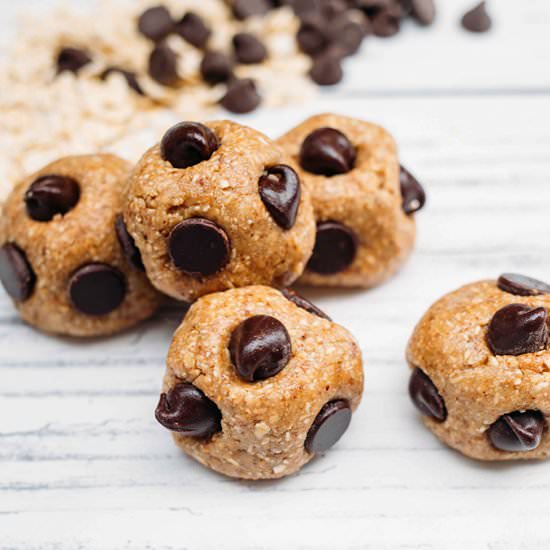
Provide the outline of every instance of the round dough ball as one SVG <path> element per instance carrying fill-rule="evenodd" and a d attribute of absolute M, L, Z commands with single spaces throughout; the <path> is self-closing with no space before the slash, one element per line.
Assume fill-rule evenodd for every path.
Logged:
<path fill-rule="evenodd" d="M 207 293 L 254 284 L 287 286 L 301 274 L 311 253 L 315 236 L 315 227 L 309 196 L 278 146 L 259 132 L 229 121 L 216 121 L 205 125 L 191 122 L 181 123 L 167 131 L 160 144 L 147 151 L 134 170 L 129 182 L 129 190 L 124 216 L 128 228 L 141 252 L 149 278 L 158 289 L 175 298 L 191 301 Z"/>
<path fill-rule="evenodd" d="M 249 479 L 279 478 L 296 472 L 317 453 L 327 450 L 344 433 L 361 398 L 363 381 L 361 353 L 353 337 L 343 328 L 333 323 L 308 301 L 292 293 L 261 286 L 251 286 L 205 296 L 195 303 L 176 332 L 168 354 L 163 390 L 156 412 L 157 419 L 172 432 L 177 445 L 201 463 L 228 476 Z"/>
<path fill-rule="evenodd" d="M 17 185 L 4 204 L 0 224 L 0 280 L 26 322 L 46 332 L 78 336 L 107 335 L 127 328 L 151 316 L 159 304 L 159 294 L 147 281 L 134 246 L 121 221 L 123 189 L 131 167 L 123 160 L 111 155 L 89 155 L 63 158 L 46 166 Z"/>
<path fill-rule="evenodd" d="M 489 280 L 470 284 L 443 297 L 430 308 L 417 326 L 408 346 L 407 359 L 412 371 L 409 390 L 413 402 L 422 413 L 426 426 L 445 443 L 469 457 L 484 460 L 499 460 L 545 458 L 550 454 L 550 440 L 548 436 L 547 424 L 550 413 L 550 351 L 548 347 L 548 309 L 550 305 L 550 285 L 516 274 L 504 274 L 497 281 Z"/>

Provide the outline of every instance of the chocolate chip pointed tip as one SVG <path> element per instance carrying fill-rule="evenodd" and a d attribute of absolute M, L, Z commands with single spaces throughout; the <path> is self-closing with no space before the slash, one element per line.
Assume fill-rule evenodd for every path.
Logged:
<path fill-rule="evenodd" d="M 447 411 L 445 403 L 437 388 L 428 375 L 424 371 L 417 367 L 415 367 L 412 372 L 409 382 L 409 394 L 413 403 L 421 413 L 439 422 L 445 421 L 447 417 Z"/>
<path fill-rule="evenodd" d="M 213 154 L 219 147 L 219 142 L 217 136 L 209 127 L 197 122 L 180 122 L 169 129 L 164 135 L 161 141 L 160 150 L 162 158 L 167 161 L 175 168 L 182 169 L 190 167 L 202 162 L 210 159 Z"/>
<path fill-rule="evenodd" d="M 510 294 L 521 296 L 532 296 L 550 293 L 550 285 L 542 281 L 523 275 L 515 273 L 504 273 L 498 278 L 497 285 L 499 289 Z"/>
<path fill-rule="evenodd" d="M 537 448 L 540 444 L 545 426 L 545 422 L 544 417 L 540 411 L 532 410 L 525 411 L 517 411 L 503 415 L 488 428 L 487 435 L 492 445 L 498 450 L 509 452 L 524 452 L 531 451 Z"/>
<path fill-rule="evenodd" d="M 27 212 L 30 218 L 36 221 L 45 222 L 51 221 L 57 215 L 64 215 L 75 207 L 80 198 L 80 187 L 77 181 L 70 177 L 61 175 L 50 174 L 42 176 L 34 180 L 25 193 L 24 200 Z"/>
<path fill-rule="evenodd" d="M 352 414 L 350 404 L 345 400 L 340 399 L 326 403 L 322 408 L 316 417 L 311 426 L 306 437 L 305 444 L 306 450 L 311 453 L 320 453 L 326 451 L 339 441 L 349 426 Z"/>
<path fill-rule="evenodd" d="M 294 225 L 297 217 L 301 193 L 301 187 L 299 178 L 296 172 L 288 165 L 280 164 L 269 167 L 259 180 L 259 190 L 260 196 L 266 208 L 276 223 L 285 230 L 291 229 Z"/>
<path fill-rule="evenodd" d="M 30 298 L 34 290 L 36 280 L 36 276 L 29 261 L 24 251 L 14 243 L 5 243 L 0 249 L 0 282 L 10 297 L 17 302 L 23 302 Z"/>

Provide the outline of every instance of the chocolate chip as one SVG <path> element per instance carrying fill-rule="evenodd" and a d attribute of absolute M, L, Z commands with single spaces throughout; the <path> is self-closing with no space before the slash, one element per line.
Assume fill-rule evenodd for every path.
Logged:
<path fill-rule="evenodd" d="M 491 19 L 486 10 L 486 2 L 482 2 L 464 14 L 461 21 L 462 27 L 471 32 L 482 33 L 488 31 L 491 27 L 492 23 Z"/>
<path fill-rule="evenodd" d="M 402 199 L 402 207 L 404 212 L 408 215 L 418 211 L 423 207 L 426 201 L 426 197 L 424 189 L 414 176 L 406 169 L 402 166 L 400 166 L 400 187 Z"/>
<path fill-rule="evenodd" d="M 348 13 L 344 13 L 332 20 L 329 29 L 329 35 L 332 42 L 338 46 L 342 55 L 347 56 L 355 54 L 359 49 L 365 36 L 365 28 L 353 17 Z"/>
<path fill-rule="evenodd" d="M 106 80 L 110 75 L 115 74 L 119 74 L 124 77 L 129 88 L 133 90 L 138 94 L 143 96 L 145 94 L 139 83 L 137 79 L 136 73 L 121 68 L 116 66 L 111 66 L 104 70 L 100 75 L 100 80 Z"/>
<path fill-rule="evenodd" d="M 236 58 L 239 63 L 246 64 L 253 64 L 260 63 L 266 59 L 268 54 L 265 46 L 254 34 L 244 32 L 235 34 L 232 40 L 232 42 Z"/>
<path fill-rule="evenodd" d="M 248 17 L 255 16 L 264 15 L 270 11 L 273 7 L 268 0 L 233 0 L 231 5 L 233 14 L 236 19 L 241 20 L 247 19 Z"/>
<path fill-rule="evenodd" d="M 547 311 L 544 307 L 532 308 L 525 304 L 511 304 L 502 308 L 495 313 L 489 324 L 487 335 L 487 342 L 492 352 L 496 355 L 520 355 L 540 351 L 546 348 L 548 340 Z"/>
<path fill-rule="evenodd" d="M 80 188 L 78 182 L 71 177 L 51 174 L 39 177 L 30 185 L 25 194 L 24 200 L 29 217 L 36 221 L 46 222 L 51 220 L 57 215 L 63 215 L 75 207 L 79 200 L 80 196 Z"/>
<path fill-rule="evenodd" d="M 411 15 L 416 21 L 422 25 L 428 25 L 432 24 L 435 18 L 436 10 L 434 0 L 411 0 Z"/>
<path fill-rule="evenodd" d="M 311 302 L 302 296 L 295 292 L 289 289 L 281 289 L 281 293 L 290 301 L 294 303 L 296 306 L 301 308 L 312 314 L 325 319 L 331 321 L 331 318 Z"/>
<path fill-rule="evenodd" d="M 327 26 L 325 20 L 318 16 L 310 16 L 302 21 L 296 37 L 299 48 L 305 53 L 312 56 L 316 56 L 325 50 L 330 42 Z"/>
<path fill-rule="evenodd" d="M 312 15 L 316 14 L 320 14 L 321 9 L 320 0 L 292 0 L 292 7 L 296 15 L 300 18 L 306 18 Z"/>
<path fill-rule="evenodd" d="M 524 452 L 536 449 L 540 443 L 545 424 L 544 417 L 540 411 L 532 410 L 525 411 L 517 411 L 503 415 L 494 423 L 490 427 L 487 432 L 489 440 L 496 449 L 509 452 Z"/>
<path fill-rule="evenodd" d="M 214 402 L 195 386 L 189 383 L 178 383 L 166 393 L 162 393 L 155 411 L 155 416 L 158 422 L 171 431 L 180 432 L 186 436 L 201 438 L 207 438 L 221 431 L 221 412 Z"/>
<path fill-rule="evenodd" d="M 325 404 L 313 422 L 308 432 L 305 442 L 305 447 L 308 452 L 313 453 L 318 453 L 326 451 L 336 443 L 340 439 L 347 429 L 351 421 L 351 409 L 349 403 L 344 400 L 335 400 Z"/>
<path fill-rule="evenodd" d="M 203 79 L 208 83 L 214 85 L 219 83 L 228 81 L 232 76 L 233 64 L 230 58 L 222 52 L 214 51 L 210 51 L 205 53 L 200 66 L 200 71 Z"/>
<path fill-rule="evenodd" d="M 278 225 L 286 230 L 292 228 L 296 220 L 301 194 L 300 180 L 295 171 L 289 166 L 283 164 L 279 164 L 271 167 L 259 178 L 259 190 L 260 196 L 269 213 Z"/>
<path fill-rule="evenodd" d="M 211 158 L 212 154 L 218 149 L 219 145 L 218 139 L 212 130 L 205 125 L 195 122 L 181 122 L 170 128 L 164 135 L 161 141 L 160 150 L 162 158 L 167 161 L 175 168 L 182 169 L 190 167 L 207 160 Z"/>
<path fill-rule="evenodd" d="M 138 29 L 141 34 L 153 41 L 157 42 L 162 40 L 170 34 L 174 28 L 174 23 L 169 11 L 163 6 L 156 6 L 146 9 L 141 15 L 138 20 Z"/>
<path fill-rule="evenodd" d="M 312 255 L 307 265 L 308 270 L 321 274 L 332 274 L 341 272 L 351 265 L 355 258 L 358 245 L 358 241 L 357 237 L 353 231 L 344 225 L 337 222 L 328 221 L 319 223 L 317 227 L 316 240 Z"/>
<path fill-rule="evenodd" d="M 32 295 L 36 280 L 35 274 L 24 252 L 15 243 L 6 243 L 0 249 L 0 282 L 10 297 L 17 302 L 24 302 Z"/>
<path fill-rule="evenodd" d="M 532 296 L 550 293 L 550 285 L 544 282 L 527 276 L 513 273 L 504 273 L 499 278 L 497 282 L 498 288 L 503 291 L 514 295 L 523 296 Z"/>
<path fill-rule="evenodd" d="M 346 1 L 342 0 L 322 0 L 320 7 L 320 12 L 324 18 L 328 21 L 333 21 L 339 16 L 343 15 L 348 11 L 349 7 Z"/>
<path fill-rule="evenodd" d="M 401 15 L 400 10 L 397 10 L 392 7 L 388 7 L 380 10 L 376 14 L 372 16 L 371 21 L 372 29 L 374 34 L 379 37 L 391 37 L 398 33 L 400 29 Z"/>
<path fill-rule="evenodd" d="M 87 52 L 81 49 L 68 47 L 65 47 L 60 50 L 57 57 L 57 74 L 67 71 L 77 74 L 81 68 L 91 62 L 91 58 Z"/>
<path fill-rule="evenodd" d="M 189 43 L 198 48 L 204 48 L 206 45 L 211 34 L 211 30 L 200 16 L 192 12 L 187 12 L 177 24 L 175 28 L 176 32 Z"/>
<path fill-rule="evenodd" d="M 412 401 L 418 410 L 423 414 L 441 422 L 445 421 L 447 417 L 447 412 L 444 400 L 440 394 L 437 388 L 427 374 L 423 372 L 420 368 L 414 368 L 411 374 L 409 385 L 409 394 Z"/>
<path fill-rule="evenodd" d="M 127 229 L 122 215 L 117 215 L 115 222 L 115 230 L 119 243 L 126 258 L 132 266 L 141 271 L 145 271 L 140 251 L 137 247 L 133 238 L 129 233 Z"/>
<path fill-rule="evenodd" d="M 221 270 L 229 262 L 230 252 L 230 245 L 229 240 L 224 230 L 212 221 L 202 218 L 189 218 L 176 225 L 172 230 L 169 236 L 169 251 L 170 257 L 175 267 L 193 277 L 207 276 L 212 275 Z"/>
<path fill-rule="evenodd" d="M 123 302 L 126 292 L 126 285 L 124 276 L 116 267 L 101 263 L 90 263 L 82 266 L 75 271 L 69 281 L 69 294 L 70 300 L 75 309 L 84 314 L 94 316 L 104 315 L 113 311 Z"/>
<path fill-rule="evenodd" d="M 345 135 L 337 129 L 324 127 L 315 130 L 306 137 L 301 147 L 300 154 L 300 163 L 303 169 L 315 174 L 330 176 L 348 172 L 353 169 L 356 158 L 356 149 Z"/>
<path fill-rule="evenodd" d="M 334 85 L 340 82 L 343 77 L 343 71 L 341 63 L 342 54 L 335 49 L 331 49 L 324 52 L 314 58 L 312 66 L 308 74 L 313 81 L 319 85 L 326 86 Z"/>
<path fill-rule="evenodd" d="M 257 108 L 261 102 L 261 97 L 258 92 L 255 83 L 252 79 L 236 79 L 229 83 L 227 91 L 220 101 L 221 105 L 230 112 L 241 114 L 250 112 Z"/>
<path fill-rule="evenodd" d="M 152 79 L 165 86 L 174 87 L 178 85 L 180 81 L 180 78 L 178 72 L 178 56 L 173 50 L 166 45 L 161 44 L 156 46 L 150 54 L 148 66 L 148 72 Z"/>

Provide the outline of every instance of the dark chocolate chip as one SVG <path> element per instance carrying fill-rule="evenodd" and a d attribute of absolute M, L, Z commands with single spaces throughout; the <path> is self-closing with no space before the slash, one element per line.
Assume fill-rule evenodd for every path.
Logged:
<path fill-rule="evenodd" d="M 411 15 L 416 21 L 422 25 L 431 25 L 435 19 L 436 11 L 435 4 L 434 0 L 411 0 Z"/>
<path fill-rule="evenodd" d="M 312 56 L 316 56 L 326 49 L 330 41 L 328 34 L 327 24 L 324 19 L 318 16 L 309 16 L 311 17 L 304 18 L 301 24 L 296 37 L 299 48 L 305 53 Z"/>
<path fill-rule="evenodd" d="M 211 30 L 200 16 L 192 12 L 187 12 L 177 24 L 175 28 L 176 32 L 189 43 L 197 48 L 204 48 L 206 45 L 211 35 Z"/>
<path fill-rule="evenodd" d="M 233 113 L 242 114 L 250 112 L 257 108 L 261 102 L 261 97 L 258 92 L 255 83 L 252 79 L 236 79 L 229 83 L 227 91 L 220 101 L 220 103 L 224 108 Z"/>
<path fill-rule="evenodd" d="M 150 55 L 148 65 L 148 72 L 152 79 L 165 86 L 174 87 L 180 83 L 180 78 L 178 72 L 178 56 L 173 50 L 166 45 L 160 44 L 153 49 Z"/>
<path fill-rule="evenodd" d="M 86 51 L 77 48 L 65 47 L 60 50 L 57 57 L 57 74 L 67 71 L 77 74 L 81 68 L 91 62 L 91 57 Z"/>
<path fill-rule="evenodd" d="M 351 408 L 348 402 L 344 400 L 335 400 L 325 404 L 320 411 L 309 429 L 305 442 L 305 447 L 308 452 L 313 453 L 318 453 L 326 451 L 336 443 L 340 439 L 347 429 L 351 421 Z"/>
<path fill-rule="evenodd" d="M 300 19 L 307 18 L 315 14 L 320 14 L 321 8 L 321 0 L 292 0 L 292 7 L 295 13 Z"/>
<path fill-rule="evenodd" d="M 333 20 L 329 28 L 329 35 L 332 42 L 337 45 L 342 55 L 347 56 L 355 54 L 359 49 L 365 36 L 365 27 L 354 18 L 347 13 L 344 13 Z"/>
<path fill-rule="evenodd" d="M 343 71 L 341 63 L 343 53 L 338 49 L 335 48 L 324 51 L 313 59 L 313 63 L 309 72 L 310 78 L 317 84 L 323 86 L 330 86 L 338 84 L 343 79 Z"/>
<path fill-rule="evenodd" d="M 141 34 L 153 41 L 157 42 L 162 40 L 168 36 L 174 29 L 174 23 L 169 11 L 163 6 L 156 6 L 146 9 L 140 16 L 138 20 L 138 29 Z"/>
<path fill-rule="evenodd" d="M 508 304 L 495 313 L 489 324 L 487 335 L 487 342 L 492 352 L 496 355 L 519 355 L 541 351 L 546 348 L 548 341 L 547 310 L 543 307 L 532 308 L 525 304 Z"/>
<path fill-rule="evenodd" d="M 8 294 L 14 301 L 23 302 L 31 296 L 35 286 L 36 278 L 35 274 L 24 252 L 15 243 L 6 243 L 0 249 L 0 281 Z"/>
<path fill-rule="evenodd" d="M 94 316 L 104 315 L 113 311 L 123 302 L 126 292 L 125 276 L 117 268 L 103 263 L 90 263 L 82 266 L 75 271 L 69 281 L 69 294 L 70 300 L 75 309 L 84 314 Z"/>
<path fill-rule="evenodd" d="M 175 168 L 182 169 L 190 167 L 207 160 L 211 158 L 212 154 L 218 149 L 219 145 L 218 139 L 212 130 L 203 124 L 195 122 L 181 122 L 170 128 L 164 135 L 161 141 L 161 155 L 163 159 L 167 161 Z"/>
<path fill-rule="evenodd" d="M 231 5 L 233 14 L 236 19 L 241 20 L 247 19 L 248 17 L 265 15 L 267 13 L 274 7 L 268 0 L 233 0 Z"/>
<path fill-rule="evenodd" d="M 415 177 L 406 169 L 402 166 L 400 166 L 400 187 L 402 199 L 402 207 L 404 212 L 408 215 L 418 211 L 423 207 L 426 201 L 426 197 L 424 189 Z"/>
<path fill-rule="evenodd" d="M 106 80 L 110 75 L 115 74 L 119 74 L 123 76 L 129 88 L 133 90 L 138 94 L 143 96 L 145 94 L 142 88 L 137 79 L 136 73 L 124 69 L 116 66 L 111 66 L 104 70 L 100 75 L 100 80 Z"/>
<path fill-rule="evenodd" d="M 259 179 L 259 190 L 260 196 L 269 213 L 278 225 L 286 230 L 292 228 L 296 220 L 300 200 L 301 192 L 300 180 L 296 172 L 289 166 L 282 164 L 270 167 Z"/>
<path fill-rule="evenodd" d="M 202 218 L 189 218 L 176 225 L 172 230 L 169 236 L 169 251 L 170 257 L 175 267 L 193 277 L 210 276 L 221 270 L 228 263 L 230 256 L 230 242 L 224 230 L 212 221 Z"/>
<path fill-rule="evenodd" d="M 343 271 L 352 264 L 356 255 L 358 244 L 358 240 L 356 234 L 350 229 L 344 225 L 337 222 L 328 221 L 317 224 L 316 240 L 312 255 L 307 265 L 308 270 L 321 274 L 334 274 Z"/>
<path fill-rule="evenodd" d="M 532 296 L 550 293 L 550 285 L 544 282 L 524 275 L 512 273 L 504 273 L 499 278 L 497 282 L 498 288 L 505 292 L 515 295 L 522 296 Z"/>
<path fill-rule="evenodd" d="M 263 43 L 254 35 L 250 33 L 241 32 L 234 35 L 232 42 L 237 61 L 242 64 L 255 64 L 260 63 L 266 59 L 268 54 L 267 50 Z"/>
<path fill-rule="evenodd" d="M 295 292 L 289 289 L 281 289 L 281 293 L 290 301 L 294 303 L 296 306 L 301 308 L 312 314 L 325 319 L 331 321 L 331 318 L 325 313 L 311 302 L 302 296 Z"/>
<path fill-rule="evenodd" d="M 221 412 L 214 402 L 207 397 L 202 391 L 192 384 L 188 383 L 178 383 L 166 393 L 162 393 L 155 411 L 155 416 L 158 422 L 169 430 L 181 433 L 186 436 L 201 438 L 207 438 L 221 431 Z"/>
<path fill-rule="evenodd" d="M 480 33 L 488 31 L 491 27 L 492 23 L 491 19 L 486 10 L 486 2 L 483 1 L 473 8 L 464 14 L 461 21 L 462 27 L 471 32 Z"/>
<path fill-rule="evenodd" d="M 306 137 L 301 147 L 300 154 L 300 165 L 307 171 L 316 174 L 328 176 L 349 172 L 353 169 L 356 158 L 356 149 L 345 135 L 337 129 L 324 127 L 315 130 Z"/>
<path fill-rule="evenodd" d="M 379 37 L 391 37 L 398 33 L 400 29 L 401 15 L 401 11 L 393 9 L 393 7 L 389 7 L 380 10 L 371 17 L 371 25 L 374 34 Z"/>
<path fill-rule="evenodd" d="M 509 452 L 524 452 L 536 449 L 540 444 L 545 425 L 544 417 L 540 411 L 532 410 L 525 411 L 517 411 L 503 415 L 494 423 L 490 427 L 487 432 L 489 440 L 496 449 Z"/>
<path fill-rule="evenodd" d="M 333 21 L 340 16 L 345 14 L 348 11 L 349 7 L 345 0 L 322 0 L 319 10 L 323 17 L 328 21 Z"/>
<path fill-rule="evenodd" d="M 232 364 L 237 375 L 243 380 L 250 382 L 262 380 L 275 376 L 288 364 L 292 353 L 290 337 L 284 325 L 275 318 L 267 315 L 256 315 L 247 319 L 238 325 L 232 333 L 228 347 Z"/>
<path fill-rule="evenodd" d="M 221 52 L 217 51 L 207 51 L 201 61 L 200 70 L 203 79 L 208 83 L 214 85 L 223 82 L 227 82 L 232 77 L 233 71 L 233 62 L 228 56 Z"/>
<path fill-rule="evenodd" d="M 447 412 L 444 400 L 440 394 L 437 388 L 427 374 L 426 374 L 419 368 L 414 368 L 411 374 L 409 385 L 409 394 L 412 401 L 418 410 L 423 414 L 441 422 L 445 421 L 447 417 Z"/>
<path fill-rule="evenodd" d="M 126 258 L 132 266 L 141 271 L 145 270 L 140 251 L 137 247 L 133 238 L 129 233 L 127 229 L 122 215 L 117 215 L 115 222 L 115 230 L 119 243 Z"/>
<path fill-rule="evenodd" d="M 78 182 L 71 177 L 53 174 L 39 177 L 30 185 L 25 194 L 24 199 L 27 212 L 30 218 L 36 221 L 46 222 L 52 220 L 53 217 L 59 214 L 63 215 L 75 207 L 79 200 L 80 196 L 80 188 Z"/>

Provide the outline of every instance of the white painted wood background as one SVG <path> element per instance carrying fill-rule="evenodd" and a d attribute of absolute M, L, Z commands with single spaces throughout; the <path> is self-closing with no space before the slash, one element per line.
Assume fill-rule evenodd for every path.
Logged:
<path fill-rule="evenodd" d="M 172 444 L 170 436 L 153 419 L 167 346 L 182 312 L 171 308 L 137 330 L 111 339 L 81 342 L 43 336 L 21 323 L 5 295 L 0 292 L 0 549 L 80 549 L 366 549 L 547 550 L 550 546 L 550 463 L 482 464 L 464 458 L 441 445 L 422 425 L 406 394 L 408 373 L 402 355 L 414 323 L 435 298 L 464 283 L 512 270 L 550 280 L 550 3 L 546 0 L 493 0 L 494 32 L 481 36 L 466 35 L 456 23 L 468 0 L 439 0 L 440 12 L 436 27 L 422 31 L 409 24 L 397 39 L 367 41 L 362 55 L 348 62 L 348 81 L 309 106 L 274 112 L 261 111 L 243 120 L 274 136 L 316 111 L 337 111 L 384 123 L 398 138 L 403 161 L 427 187 L 428 206 L 418 217 L 418 247 L 404 270 L 388 284 L 372 291 L 311 291 L 306 293 L 357 336 L 364 353 L 367 392 L 347 434 L 333 450 L 304 469 L 297 476 L 277 482 L 247 483 L 221 478 L 183 456 Z M 40 1 L 10 2 L 0 1 L 5 38 L 15 7 L 40 5 Z"/>

